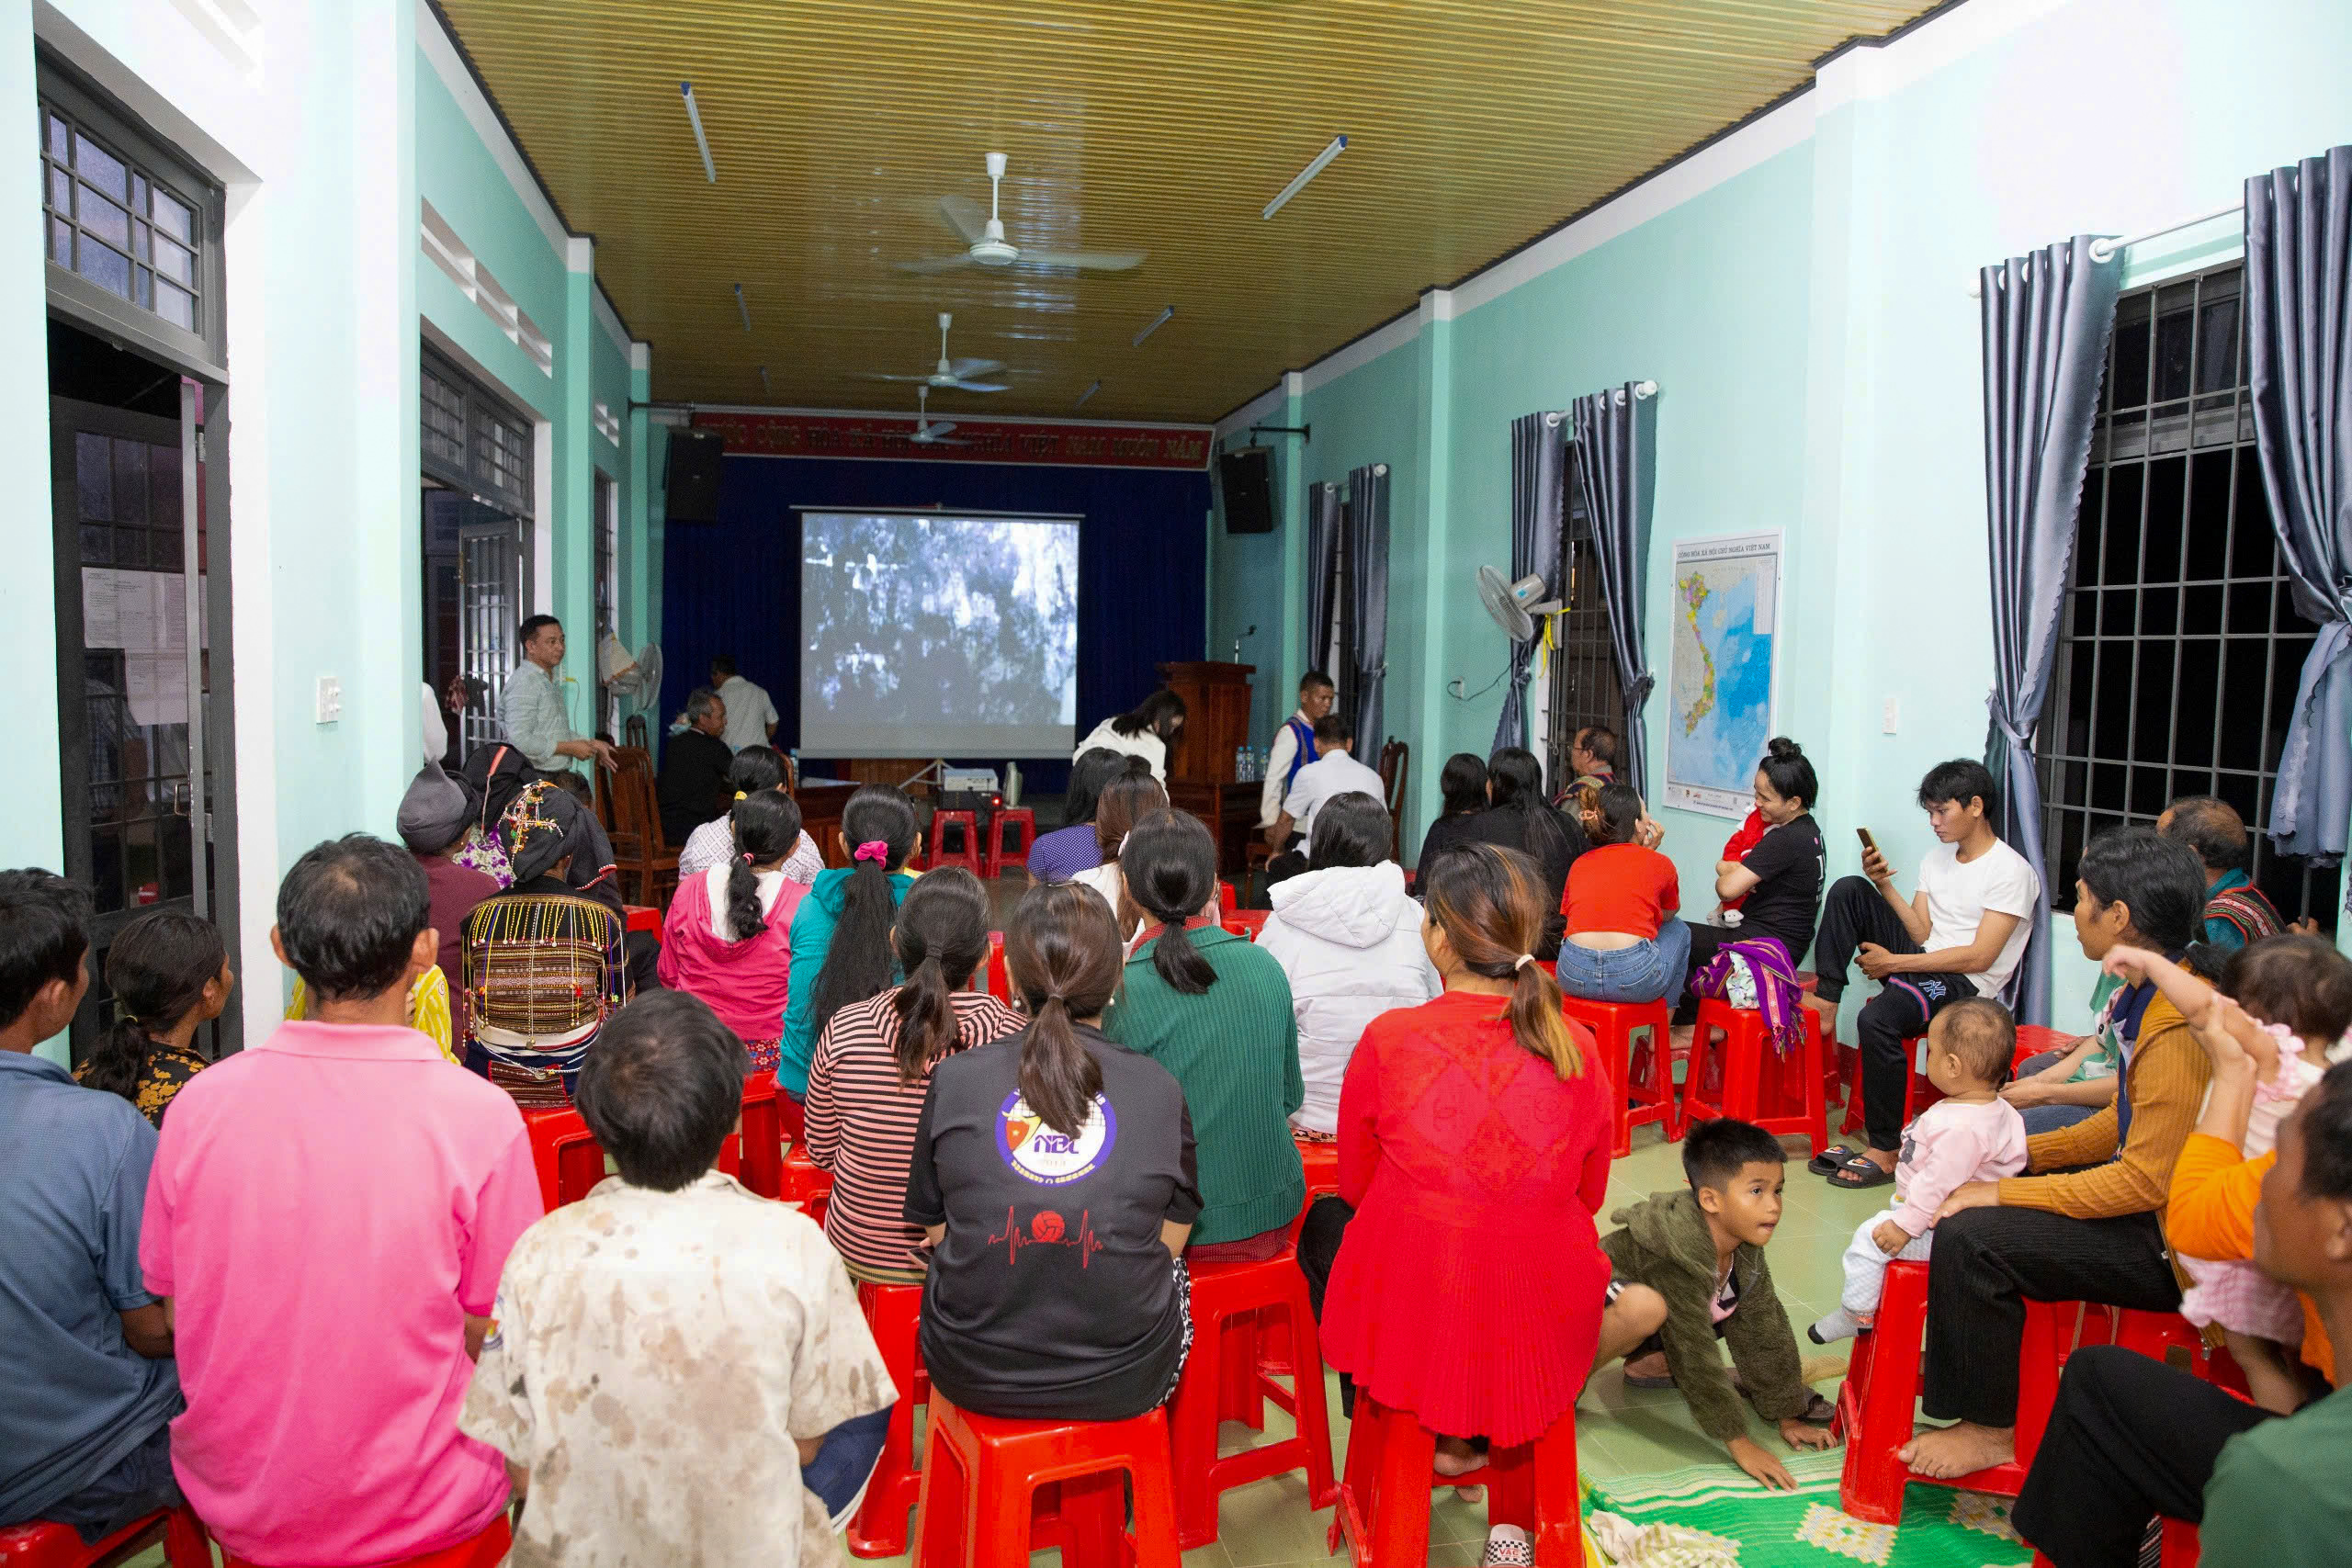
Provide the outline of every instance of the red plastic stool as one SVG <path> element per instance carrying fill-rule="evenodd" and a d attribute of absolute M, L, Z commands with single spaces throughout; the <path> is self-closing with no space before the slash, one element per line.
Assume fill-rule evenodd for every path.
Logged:
<path fill-rule="evenodd" d="M 1167 1424 L 1161 1410 L 1116 1423 L 1058 1423 L 992 1417 L 965 1413 L 933 1392 L 922 1479 L 915 1559 L 921 1568 L 1029 1568 L 1035 1495 L 1041 1486 L 1058 1483 L 1063 1564 L 1071 1568 L 1179 1568 Z M 1135 1529 L 1127 1530 L 1124 1475 L 1133 1483 Z"/>
<path fill-rule="evenodd" d="M 1666 1141 L 1674 1142 L 1683 1135 L 1682 1115 L 1673 1084 L 1669 1043 L 1670 1010 L 1664 1001 L 1624 1004 L 1598 1002 L 1564 995 L 1564 1009 L 1569 1020 L 1589 1031 L 1614 1090 L 1611 1096 L 1614 1156 L 1630 1155 L 1632 1127 L 1652 1122 L 1660 1124 Z"/>
<path fill-rule="evenodd" d="M 2159 1516 L 2161 1529 L 2159 1568 L 2197 1568 L 2200 1559 L 2200 1544 L 2198 1526 L 2183 1520 Z M 2031 1560 L 2031 1568 L 2054 1568 L 2048 1558 L 2037 1551 Z"/>
<path fill-rule="evenodd" d="M 1309 1203 L 1319 1194 L 1338 1194 L 1338 1143 L 1330 1141 L 1319 1141 L 1295 1137 L 1306 1185 L 1307 1200 Z"/>
<path fill-rule="evenodd" d="M 1238 909 L 1238 895 L 1232 883 L 1221 879 L 1218 884 L 1219 906 L 1221 914 L 1228 914 Z"/>
<path fill-rule="evenodd" d="M 817 1166 L 810 1157 L 805 1145 L 797 1145 L 782 1161 L 779 1199 L 800 1205 L 812 1220 L 822 1224 L 834 1179 L 832 1171 Z"/>
<path fill-rule="evenodd" d="M 1808 1136 L 1814 1156 L 1823 1153 L 1828 1142 L 1821 1066 L 1822 1038 L 1817 1013 L 1803 1009 L 1803 1051 L 1783 1055 L 1771 1038 L 1761 1011 L 1736 1008 L 1721 998 L 1707 998 L 1699 1004 L 1680 1107 L 1682 1125 L 1719 1117 L 1750 1122 L 1776 1136 Z"/>
<path fill-rule="evenodd" d="M 1924 1074 L 1925 1034 L 1906 1037 L 1902 1045 L 1907 1071 L 1903 1122 L 1906 1126 L 1917 1114 L 1944 1098 Z M 1841 1135 L 1853 1134 L 1863 1128 L 1863 1067 L 1858 1048 L 1853 1051 L 1849 1088 L 1845 1114 L 1838 1130 Z"/>
<path fill-rule="evenodd" d="M 979 876 L 985 874 L 982 846 L 975 812 L 965 810 L 934 812 L 923 866 L 926 871 L 958 865 Z M 950 845 L 951 832 L 955 835 L 954 846 Z"/>
<path fill-rule="evenodd" d="M 722 1145 L 717 1168 L 736 1179 L 748 1190 L 764 1198 L 776 1199 L 783 1197 L 784 1136 L 780 1107 L 790 1102 L 779 1093 L 773 1072 L 762 1069 L 745 1077 L 739 1132 Z"/>
<path fill-rule="evenodd" d="M 1193 1347 L 1169 1408 L 1178 1511 L 1178 1546 L 1188 1551 L 1218 1539 L 1218 1498 L 1225 1490 L 1302 1468 L 1306 1471 L 1311 1508 L 1329 1506 L 1336 1491 L 1323 1371 L 1306 1285 L 1294 1252 L 1288 1250 L 1261 1263 L 1204 1263 L 1191 1271 Z M 1221 1417 L 1249 1418 L 1261 1397 L 1273 1400 L 1295 1417 L 1296 1435 L 1220 1457 L 1217 1429 Z M 1285 1391 L 1259 1363 L 1258 1328 L 1279 1318 L 1288 1330 L 1293 1385 Z"/>
<path fill-rule="evenodd" d="M 1391 1410 L 1360 1393 L 1348 1450 L 1347 1470 L 1326 1544 L 1334 1551 L 1344 1535 L 1357 1568 L 1417 1568 L 1429 1561 L 1430 1494 L 1434 1484 L 1487 1484 L 1489 1524 L 1511 1524 L 1531 1531 L 1537 1568 L 1583 1568 L 1575 1421 L 1573 1409 L 1532 1444 L 1491 1450 L 1486 1467 L 1456 1478 L 1433 1474 L 1435 1438 L 1411 1413 Z"/>
<path fill-rule="evenodd" d="M 89 1568 L 93 1564 L 114 1562 L 161 1540 L 169 1568 L 212 1568 L 213 1560 L 207 1531 L 192 1509 L 185 1506 L 146 1516 L 97 1542 L 85 1546 L 73 1527 L 44 1520 L 0 1529 L 0 1568 Z"/>
<path fill-rule="evenodd" d="M 909 1543 L 909 1514 L 920 1502 L 921 1471 L 913 1448 L 914 1410 L 929 1399 L 929 1383 L 919 1348 L 921 1285 L 887 1285 L 860 1281 L 857 1287 L 861 1308 L 899 1394 L 887 1430 L 885 1445 L 859 1510 L 846 1531 L 849 1551 L 862 1559 L 903 1555 Z"/>
<path fill-rule="evenodd" d="M 583 1197 L 606 1176 L 605 1153 L 577 1111 L 567 1108 L 523 1111 L 545 1206 L 548 1211 Z"/>
<path fill-rule="evenodd" d="M 985 874 L 989 879 L 1001 876 L 1005 866 L 1019 865 L 1025 869 L 1029 853 L 1036 837 L 1035 813 L 1030 807 L 997 808 L 992 816 L 984 852 Z M 1008 836 L 1013 841 L 1008 847 Z"/>
<path fill-rule="evenodd" d="M 990 932 L 989 958 L 987 962 L 988 991 L 997 999 L 1009 1005 L 1013 1002 L 1012 990 L 1005 952 L 1003 932 Z"/>
<path fill-rule="evenodd" d="M 1243 936 L 1254 942 L 1271 915 L 1271 910 L 1235 909 L 1221 912 L 1220 922 L 1224 930 L 1234 934 Z"/>

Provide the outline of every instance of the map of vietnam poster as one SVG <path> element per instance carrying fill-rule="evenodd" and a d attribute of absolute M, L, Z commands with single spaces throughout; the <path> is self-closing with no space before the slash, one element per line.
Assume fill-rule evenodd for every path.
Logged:
<path fill-rule="evenodd" d="M 1775 729 L 1777 627 L 1783 535 L 1774 532 L 1679 540 L 1673 553 L 1669 683 L 1666 718 L 1666 805 L 1740 820 L 1753 808 L 1752 779 Z"/>

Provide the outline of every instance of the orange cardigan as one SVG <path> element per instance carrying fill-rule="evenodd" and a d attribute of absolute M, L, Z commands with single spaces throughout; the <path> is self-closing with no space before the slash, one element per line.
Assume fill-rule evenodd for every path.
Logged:
<path fill-rule="evenodd" d="M 2166 1217 L 2167 1240 L 2178 1254 L 2211 1260 L 2249 1260 L 2253 1254 L 2253 1215 L 2263 1177 L 2275 1162 L 2275 1153 L 2246 1160 L 2237 1146 L 2210 1134 L 2192 1132 L 2183 1145 L 2172 1175 Z M 2318 1314 L 2308 1295 L 2301 1298 L 2306 1331 L 2300 1357 L 2335 1383 L 2334 1351 Z"/>

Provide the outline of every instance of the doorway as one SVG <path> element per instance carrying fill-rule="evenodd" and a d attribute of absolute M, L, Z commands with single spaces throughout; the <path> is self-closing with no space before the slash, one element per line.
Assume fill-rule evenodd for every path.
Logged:
<path fill-rule="evenodd" d="M 470 750 L 501 736 L 498 714 L 506 679 L 520 660 L 519 626 L 534 602 L 533 444 L 528 421 L 447 358 L 427 347 L 421 360 L 421 455 L 425 683 L 440 699 L 451 740 L 443 763 L 454 773 Z"/>

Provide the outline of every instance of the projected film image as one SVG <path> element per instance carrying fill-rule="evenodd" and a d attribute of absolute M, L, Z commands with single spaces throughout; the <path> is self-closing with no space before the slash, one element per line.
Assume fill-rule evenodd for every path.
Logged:
<path fill-rule="evenodd" d="M 878 754 L 1067 754 L 1074 724 L 1079 527 L 1071 521 L 803 513 L 803 749 Z"/>

